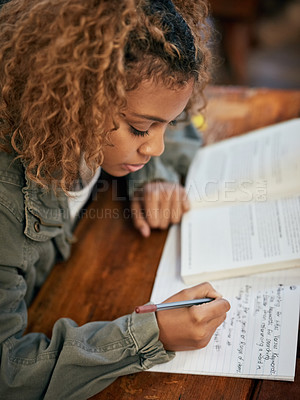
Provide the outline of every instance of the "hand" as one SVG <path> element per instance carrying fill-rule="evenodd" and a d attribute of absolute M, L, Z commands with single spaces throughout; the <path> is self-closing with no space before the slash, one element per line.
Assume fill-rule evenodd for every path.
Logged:
<path fill-rule="evenodd" d="M 209 342 L 216 329 L 226 319 L 226 313 L 230 308 L 228 301 L 223 298 L 209 283 L 204 283 L 182 291 L 169 298 L 164 302 L 170 302 L 188 300 L 199 298 L 210 297 L 216 299 L 211 302 L 196 306 L 171 310 L 159 311 L 155 313 L 160 331 L 159 339 L 163 344 L 165 349 L 173 351 L 188 350 L 192 350 L 205 347 Z"/>
<path fill-rule="evenodd" d="M 134 225 L 141 233 L 145 237 L 149 237 L 152 228 L 166 229 L 171 224 L 179 223 L 184 212 L 186 212 L 189 208 L 189 203 L 186 192 L 182 186 L 176 183 L 156 181 L 158 182 L 151 182 L 144 185 L 143 190 L 135 194 L 131 203 L 131 211 Z"/>

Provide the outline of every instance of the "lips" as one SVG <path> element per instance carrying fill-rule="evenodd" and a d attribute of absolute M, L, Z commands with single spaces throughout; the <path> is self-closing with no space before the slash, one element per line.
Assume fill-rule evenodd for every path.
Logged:
<path fill-rule="evenodd" d="M 122 164 L 122 168 L 127 171 L 130 172 L 135 172 L 139 170 L 144 167 L 145 164 Z"/>

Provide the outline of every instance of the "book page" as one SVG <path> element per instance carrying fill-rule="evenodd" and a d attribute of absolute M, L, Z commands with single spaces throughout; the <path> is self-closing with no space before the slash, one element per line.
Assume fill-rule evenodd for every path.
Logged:
<path fill-rule="evenodd" d="M 284 198 L 267 202 L 252 202 L 214 208 L 196 209 L 190 211 L 183 216 L 182 223 L 182 244 L 181 275 L 186 283 L 196 283 L 200 280 L 220 279 L 279 269 L 295 267 L 299 265 L 300 259 L 300 196 L 288 198 Z"/>
<path fill-rule="evenodd" d="M 294 380 L 297 344 L 300 292 L 300 268 L 290 270 L 254 275 L 249 277 L 237 278 L 216 281 L 210 283 L 232 304 L 225 321 L 216 331 L 207 347 L 194 351 L 177 352 L 175 359 L 167 363 L 153 367 L 150 371 L 240 377 L 285 380 Z M 180 226 L 171 226 L 160 263 L 151 297 L 151 301 L 158 303 L 186 287 L 180 277 Z"/>
<path fill-rule="evenodd" d="M 186 189 L 193 207 L 214 206 L 222 202 L 261 201 L 280 196 L 283 192 L 286 196 L 300 194 L 300 119 L 292 120 L 261 129 L 199 149 L 189 169 L 186 184 Z"/>

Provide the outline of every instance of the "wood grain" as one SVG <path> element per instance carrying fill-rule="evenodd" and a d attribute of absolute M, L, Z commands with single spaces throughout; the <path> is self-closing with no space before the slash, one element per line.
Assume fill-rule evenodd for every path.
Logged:
<path fill-rule="evenodd" d="M 231 86 L 221 87 L 210 86 L 205 90 L 206 98 L 208 103 L 204 115 L 206 122 L 205 127 L 202 133 L 206 144 L 208 144 L 273 124 L 300 116 L 300 90 L 273 90 L 262 88 L 257 88 L 247 89 L 243 87 L 235 87 Z"/>

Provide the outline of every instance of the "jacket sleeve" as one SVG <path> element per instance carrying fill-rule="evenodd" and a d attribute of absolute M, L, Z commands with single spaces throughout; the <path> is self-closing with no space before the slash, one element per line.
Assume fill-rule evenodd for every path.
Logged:
<path fill-rule="evenodd" d="M 136 314 L 128 315 L 111 322 L 92 322 L 79 327 L 70 319 L 59 319 L 54 326 L 51 339 L 40 333 L 24 333 L 27 323 L 27 293 L 38 273 L 35 267 L 37 243 L 34 243 L 23 234 L 22 224 L 13 213 L 4 207 L 2 202 L 0 209 L 0 252 L 1 256 L 0 267 L 0 353 L 1 360 L 0 381 L 0 398 L 29 400 L 42 399 L 85 399 L 102 390 L 120 376 L 147 369 L 156 364 L 168 361 L 173 357 L 173 353 L 167 353 L 158 339 L 158 330 L 155 315 L 151 313 L 142 315 Z"/>

